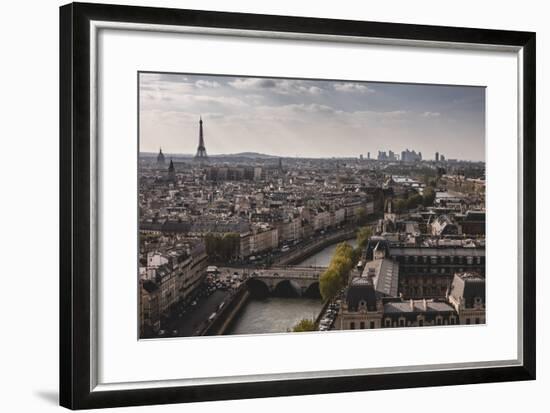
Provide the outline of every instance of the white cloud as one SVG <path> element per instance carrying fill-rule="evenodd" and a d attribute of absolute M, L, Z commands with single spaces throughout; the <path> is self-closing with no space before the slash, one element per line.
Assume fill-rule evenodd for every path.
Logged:
<path fill-rule="evenodd" d="M 440 113 L 439 112 L 435 112 L 427 111 L 423 113 L 422 114 L 423 117 L 432 118 L 439 117 L 440 115 Z"/>
<path fill-rule="evenodd" d="M 319 87 L 300 80 L 286 79 L 269 79 L 248 78 L 244 79 L 236 79 L 233 81 L 228 83 L 231 87 L 242 90 L 252 90 L 250 91 L 268 90 L 274 93 L 285 95 L 296 95 L 305 94 L 318 95 L 323 93 L 323 89 Z"/>
<path fill-rule="evenodd" d="M 323 93 L 323 89 L 320 88 L 315 86 L 311 86 L 313 87 L 309 87 L 308 92 L 312 94 L 319 94 Z"/>
<path fill-rule="evenodd" d="M 322 89 L 316 86 L 312 86 L 303 81 L 299 80 L 294 80 L 284 79 L 282 80 L 278 80 L 276 86 L 274 90 L 277 93 L 285 95 L 299 95 L 306 94 L 319 95 L 324 91 Z"/>
<path fill-rule="evenodd" d="M 257 105 L 261 104 L 265 100 L 265 96 L 261 94 L 246 94 L 244 97 L 247 103 Z"/>
<path fill-rule="evenodd" d="M 219 83 L 215 81 L 211 81 L 203 80 L 202 79 L 195 82 L 195 86 L 198 88 L 216 88 L 220 87 L 220 84 Z"/>
<path fill-rule="evenodd" d="M 195 88 L 194 83 L 184 82 L 178 82 L 161 80 L 151 79 L 147 78 L 146 80 L 141 79 L 140 84 L 140 91 L 151 91 L 159 93 L 174 94 L 188 93 L 192 92 Z"/>
<path fill-rule="evenodd" d="M 276 82 L 272 79 L 254 78 L 239 78 L 227 83 L 232 87 L 237 89 L 246 90 L 254 90 L 274 88 L 276 86 Z"/>
<path fill-rule="evenodd" d="M 339 92 L 356 93 L 374 93 L 374 89 L 372 89 L 364 85 L 356 83 L 348 82 L 344 82 L 346 83 L 337 83 L 333 86 L 335 90 Z"/>
<path fill-rule="evenodd" d="M 232 97 L 220 96 L 196 95 L 186 95 L 182 96 L 182 100 L 191 103 L 196 102 L 201 103 L 214 104 L 237 107 L 248 106 L 245 102 L 237 98 Z"/>
<path fill-rule="evenodd" d="M 331 107 L 326 105 L 318 104 L 292 104 L 288 105 L 284 105 L 279 108 L 284 111 L 296 112 L 319 113 L 335 113 L 335 110 Z"/>

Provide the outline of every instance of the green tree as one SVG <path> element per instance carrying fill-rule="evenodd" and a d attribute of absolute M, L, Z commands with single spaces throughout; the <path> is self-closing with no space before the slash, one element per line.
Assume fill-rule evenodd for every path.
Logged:
<path fill-rule="evenodd" d="M 343 284 L 340 276 L 338 272 L 333 268 L 329 268 L 324 271 L 319 280 L 319 285 L 320 293 L 324 301 L 332 299 L 338 292 L 342 288 Z"/>
<path fill-rule="evenodd" d="M 344 242 L 337 245 L 335 252 L 327 269 L 321 276 L 319 282 L 319 286 L 322 298 L 326 301 L 333 298 L 344 285 L 346 285 L 350 273 L 357 261 L 359 256 L 357 252 L 350 244 Z"/>
<path fill-rule="evenodd" d="M 337 245 L 337 246 L 335 250 L 335 254 L 333 257 L 333 259 L 338 256 L 340 255 L 345 256 L 349 256 L 354 248 L 348 243 L 346 242 L 342 242 Z"/>
<path fill-rule="evenodd" d="M 366 209 L 362 207 L 359 207 L 356 214 L 356 221 L 358 225 L 364 225 L 366 224 L 368 220 L 368 216 L 366 212 Z"/>
<path fill-rule="evenodd" d="M 363 248 L 359 247 L 359 246 L 353 250 L 352 259 L 354 266 L 358 263 L 362 255 L 362 252 Z"/>
<path fill-rule="evenodd" d="M 239 234 L 233 233 L 224 234 L 222 241 L 223 258 L 227 260 L 230 259 L 235 258 L 238 254 L 240 246 L 240 238 Z"/>
<path fill-rule="evenodd" d="M 240 246 L 240 238 L 239 234 L 233 233 L 227 233 L 223 235 L 209 233 L 205 237 L 206 253 L 212 261 L 228 261 L 238 255 Z"/>
<path fill-rule="evenodd" d="M 367 244 L 369 239 L 372 235 L 372 228 L 370 227 L 365 226 L 365 227 L 360 228 L 358 232 L 357 233 L 357 243 L 359 248 L 361 249 L 365 248 Z"/>
<path fill-rule="evenodd" d="M 300 332 L 315 331 L 315 324 L 313 320 L 304 318 L 305 319 L 300 320 L 297 324 L 295 324 L 292 330 L 294 332 Z"/>
<path fill-rule="evenodd" d="M 423 197 L 419 194 L 413 194 L 407 199 L 406 204 L 407 209 L 411 209 L 415 208 L 420 205 L 423 204 Z"/>
<path fill-rule="evenodd" d="M 426 187 L 423 192 L 423 205 L 425 206 L 429 206 L 433 205 L 435 198 L 435 191 L 430 187 Z"/>
<path fill-rule="evenodd" d="M 352 257 L 353 249 L 349 255 L 340 255 L 334 258 L 331 263 L 331 266 L 336 270 L 342 281 L 342 284 L 346 282 L 350 271 L 352 270 L 353 266 Z"/>
<path fill-rule="evenodd" d="M 401 213 L 405 211 L 407 206 L 407 204 L 406 200 L 400 198 L 396 200 L 395 201 L 393 205 L 397 213 Z"/>

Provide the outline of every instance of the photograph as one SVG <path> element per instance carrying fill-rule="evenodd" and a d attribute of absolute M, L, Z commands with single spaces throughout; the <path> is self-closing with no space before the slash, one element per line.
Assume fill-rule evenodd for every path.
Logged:
<path fill-rule="evenodd" d="M 475 326 L 486 323 L 485 241 L 486 227 L 485 190 L 485 88 L 477 86 L 372 82 L 349 80 L 284 78 L 157 72 L 138 72 L 138 235 L 139 339 L 204 336 L 325 332 L 395 328 Z"/>
<path fill-rule="evenodd" d="M 58 404 L 71 410 L 154 405 L 229 406 L 277 411 L 322 405 L 328 412 L 367 402 L 374 408 L 387 408 L 390 389 L 396 409 L 424 409 L 426 397 L 455 412 L 464 406 L 447 401 L 467 398 L 483 408 L 518 405 L 526 399 L 541 399 L 540 350 L 541 296 L 537 243 L 543 230 L 537 222 L 537 177 L 545 181 L 535 160 L 548 152 L 538 147 L 537 74 L 540 64 L 540 38 L 545 39 L 543 19 L 520 9 L 496 14 L 491 6 L 476 13 L 439 13 L 431 5 L 408 7 L 335 7 L 331 11 L 292 5 L 262 10 L 258 2 L 233 7 L 186 4 L 185 8 L 153 3 L 146 6 L 73 2 L 59 7 L 58 41 L 51 69 L 59 81 L 39 84 L 59 91 L 59 117 L 48 103 L 41 122 L 16 121 L 15 126 L 32 126 L 37 142 L 44 144 L 45 124 L 59 129 L 59 145 L 51 145 L 60 161 L 32 144 L 30 166 L 42 159 L 59 178 L 59 196 L 40 222 L 59 224 L 59 251 L 36 250 L 59 266 L 58 292 L 48 290 L 52 283 L 39 272 L 32 302 L 59 297 L 57 313 L 42 313 L 39 325 L 54 335 L 44 360 L 60 364 L 54 374 L 35 399 L 55 398 L 45 391 L 58 385 Z M 11 179 L 30 199 L 51 191 L 47 185 L 22 185 L 22 179 Z M 42 180 L 45 167 L 28 168 L 29 182 Z M 25 340 L 32 343 L 45 335 L 32 328 Z M 18 208 L 36 209 L 36 202 L 15 202 Z M 32 398 L 14 392 L 14 403 Z M 29 245 L 27 232 L 15 246 Z M 8 224 L 21 222 L 8 213 Z M 19 375 L 27 383 L 32 371 Z M 58 329 L 48 323 L 58 316 Z"/>

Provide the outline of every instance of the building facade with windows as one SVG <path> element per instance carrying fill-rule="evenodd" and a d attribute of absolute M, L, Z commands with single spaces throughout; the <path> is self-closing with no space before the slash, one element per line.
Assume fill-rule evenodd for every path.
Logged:
<path fill-rule="evenodd" d="M 486 299 L 485 282 L 485 278 L 476 273 L 467 272 L 465 273 L 458 273 L 454 275 L 453 281 L 449 289 L 447 296 L 448 301 L 454 308 L 458 315 L 461 324 L 483 324 L 486 322 L 485 315 L 485 305 Z"/>
<path fill-rule="evenodd" d="M 478 273 L 483 276 L 485 275 L 485 247 L 476 247 L 453 246 L 449 247 L 390 247 L 388 255 L 400 265 L 399 279 L 399 292 L 406 298 L 444 298 L 455 273 L 468 271 Z"/>
<path fill-rule="evenodd" d="M 454 274 L 451 282 L 441 285 L 444 290 L 442 297 L 434 298 L 423 297 L 418 299 L 408 298 L 401 292 L 401 264 L 397 261 L 387 258 L 383 248 L 378 245 L 373 252 L 373 260 L 366 263 L 360 277 L 354 277 L 349 284 L 342 302 L 336 325 L 338 329 L 362 329 L 404 327 L 413 327 L 467 324 L 485 324 L 485 276 L 476 272 L 462 272 Z"/>
<path fill-rule="evenodd" d="M 206 274 L 207 262 L 207 256 L 204 241 L 197 239 L 192 239 L 159 251 L 149 252 L 144 262 L 144 266 L 140 268 L 140 317 L 142 331 L 158 331 L 161 327 L 161 318 L 170 316 L 170 311 L 177 302 L 188 299 L 201 283 Z"/>

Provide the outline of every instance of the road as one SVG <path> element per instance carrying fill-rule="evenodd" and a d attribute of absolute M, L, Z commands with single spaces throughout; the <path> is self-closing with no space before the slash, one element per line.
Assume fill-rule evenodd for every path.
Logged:
<path fill-rule="evenodd" d="M 200 299 L 196 306 L 187 306 L 187 312 L 181 318 L 177 317 L 174 317 L 166 323 L 166 332 L 168 336 L 176 336 L 183 337 L 192 336 L 199 326 L 205 322 L 212 313 L 216 311 L 218 307 L 229 295 L 229 291 L 216 290 L 212 294 L 205 298 Z M 172 332 L 175 329 L 179 332 L 174 335 Z"/>

